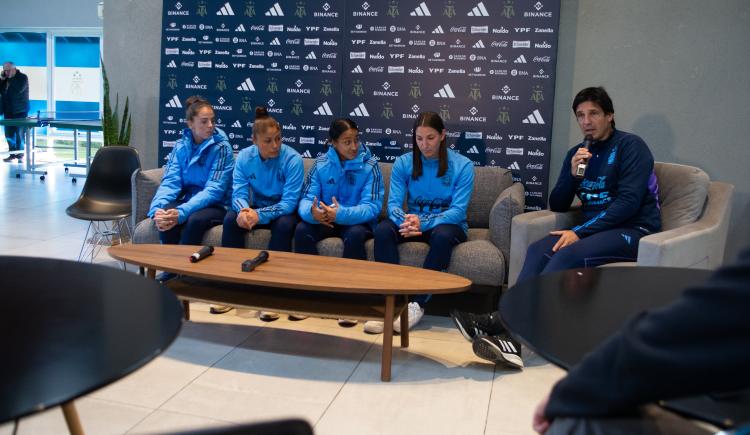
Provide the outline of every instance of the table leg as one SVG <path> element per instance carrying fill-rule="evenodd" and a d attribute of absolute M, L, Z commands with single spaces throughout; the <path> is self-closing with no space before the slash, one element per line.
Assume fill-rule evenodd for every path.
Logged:
<path fill-rule="evenodd" d="M 409 338 L 408 315 L 408 310 L 409 296 L 404 294 L 406 304 L 400 315 L 400 319 L 401 331 L 400 335 L 401 345 L 402 348 L 407 348 L 409 345 Z"/>
<path fill-rule="evenodd" d="M 62 404 L 62 408 L 63 412 L 69 431 L 72 435 L 83 435 L 84 433 L 80 420 L 73 401 L 72 401 Z"/>
<path fill-rule="evenodd" d="M 91 132 L 89 129 L 86 134 L 87 139 L 86 154 L 86 176 L 88 176 L 88 171 L 89 173 L 91 162 Z"/>
<path fill-rule="evenodd" d="M 146 272 L 147 275 L 146 276 L 150 279 L 155 279 L 156 273 L 156 269 L 152 268 L 148 268 Z"/>
<path fill-rule="evenodd" d="M 383 342 L 381 366 L 381 381 L 388 382 L 391 380 L 392 348 L 395 297 L 394 295 L 387 295 L 385 298 L 385 310 L 384 323 Z"/>
<path fill-rule="evenodd" d="M 190 319 L 190 303 L 188 300 L 184 300 L 182 301 L 184 313 L 184 319 L 187 321 L 191 320 Z"/>

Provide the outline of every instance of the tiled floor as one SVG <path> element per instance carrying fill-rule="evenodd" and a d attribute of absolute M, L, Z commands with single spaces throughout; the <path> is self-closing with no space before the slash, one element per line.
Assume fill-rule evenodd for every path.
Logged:
<path fill-rule="evenodd" d="M 267 324 L 247 313 L 212 316 L 205 305 L 193 304 L 192 320 L 185 323 L 179 337 L 166 353 L 126 378 L 75 401 L 85 430 L 90 434 L 163 433 L 289 417 L 302 417 L 314 426 L 316 434 L 529 434 L 532 409 L 563 372 L 526 351 L 526 370 L 519 372 L 493 366 L 474 356 L 469 345 L 454 328 L 449 318 L 428 316 L 415 328 L 407 351 L 394 347 L 393 381 L 387 384 L 379 381 L 382 336 L 363 334 L 361 325 L 350 329 L 339 328 L 334 320 L 315 319 L 293 322 L 283 319 Z M 20 179 L 13 178 L 6 163 L 0 166 L 0 255 L 21 255 L 76 259 L 87 224 L 67 217 L 64 209 L 79 196 L 84 179 L 74 186 L 60 169 L 52 170 L 46 181 L 27 175 Z M 21 420 L 18 434 L 57 434 L 67 432 L 59 407 Z M 0 435 L 12 434 L 13 424 L 0 425 Z M 105 254 L 98 262 L 116 266 Z"/>

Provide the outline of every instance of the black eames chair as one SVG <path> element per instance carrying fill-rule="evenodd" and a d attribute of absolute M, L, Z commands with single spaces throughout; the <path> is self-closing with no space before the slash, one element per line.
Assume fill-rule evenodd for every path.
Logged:
<path fill-rule="evenodd" d="M 137 150 L 128 146 L 107 146 L 100 149 L 95 155 L 82 191 L 77 201 L 65 210 L 70 217 L 90 221 L 77 261 L 93 260 L 105 244 L 109 246 L 122 243 L 130 239 L 131 232 L 126 218 L 132 213 L 131 177 L 134 172 L 141 167 Z"/>

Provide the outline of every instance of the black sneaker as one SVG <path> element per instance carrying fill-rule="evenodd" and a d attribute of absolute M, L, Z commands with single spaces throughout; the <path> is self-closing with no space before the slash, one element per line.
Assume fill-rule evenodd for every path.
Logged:
<path fill-rule="evenodd" d="M 521 355 L 521 345 L 507 334 L 496 336 L 479 336 L 474 339 L 472 345 L 472 349 L 477 356 L 486 360 L 509 367 L 517 369 L 523 369 L 524 364 Z"/>
<path fill-rule="evenodd" d="M 169 281 L 178 277 L 178 275 L 173 273 L 167 272 L 161 272 L 161 273 L 155 276 L 155 280 L 160 283 L 165 283 Z"/>
<path fill-rule="evenodd" d="M 455 310 L 451 310 L 450 315 L 455 324 L 466 340 L 471 341 L 476 337 L 481 336 L 502 334 L 505 330 L 497 318 L 495 313 L 485 314 L 476 314 Z"/>
<path fill-rule="evenodd" d="M 5 158 L 2 160 L 5 162 L 11 162 L 11 161 L 16 159 L 17 157 L 17 155 L 15 154 L 10 154 Z"/>
<path fill-rule="evenodd" d="M 232 310 L 234 307 L 225 305 L 211 305 L 209 311 L 212 314 L 223 314 L 228 312 Z"/>

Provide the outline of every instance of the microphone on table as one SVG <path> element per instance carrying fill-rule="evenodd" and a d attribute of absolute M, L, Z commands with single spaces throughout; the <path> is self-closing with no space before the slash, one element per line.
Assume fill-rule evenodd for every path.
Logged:
<path fill-rule="evenodd" d="M 214 246 L 203 246 L 196 252 L 192 254 L 189 258 L 190 262 L 195 263 L 213 254 L 214 250 Z"/>
<path fill-rule="evenodd" d="M 254 270 L 258 266 L 263 263 L 267 261 L 269 257 L 268 251 L 262 250 L 256 257 L 252 259 L 245 260 L 242 264 L 242 272 L 250 272 Z"/>
<path fill-rule="evenodd" d="M 585 161 L 578 164 L 576 170 L 576 177 L 581 178 L 584 176 L 585 171 L 587 167 L 587 162 Z M 590 147 L 593 142 L 593 139 L 591 135 L 586 135 L 583 142 L 582 148 L 587 149 Z"/>

